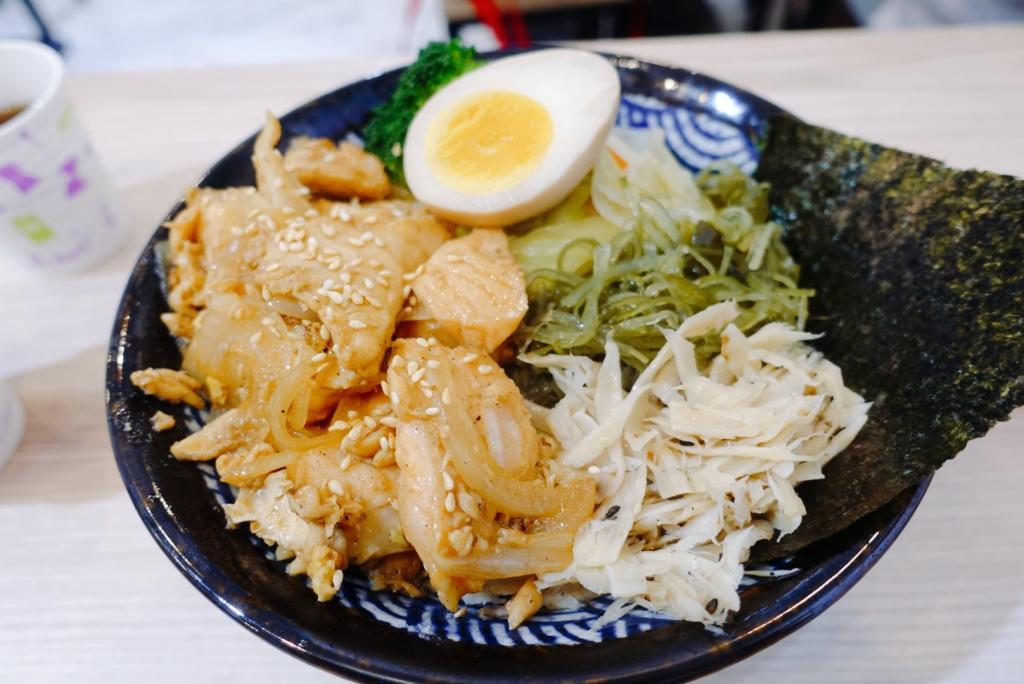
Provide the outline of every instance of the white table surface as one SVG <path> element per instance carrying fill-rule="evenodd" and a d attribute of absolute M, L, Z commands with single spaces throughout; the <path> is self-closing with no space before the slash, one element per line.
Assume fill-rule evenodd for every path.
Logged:
<path fill-rule="evenodd" d="M 215 682 L 330 682 L 330 676 L 275 650 L 233 622 L 194 590 L 163 556 L 137 517 L 120 482 L 107 440 L 103 402 L 103 349 L 89 345 L 71 360 L 20 376 L 15 383 L 30 412 L 25 442 L 0 480 L 0 682 Z M 942 470 L 901 538 L 868 576 L 824 615 L 772 648 L 705 681 L 719 684 L 746 682 L 1024 682 L 1024 487 L 1024 412 L 1020 411 Z M 949 161 L 1024 176 L 1024 31 L 1024 27 L 866 34 L 850 32 L 653 40 L 600 47 L 696 68 L 753 90 L 812 121 Z M 401 60 L 398 55 L 373 61 L 139 74 L 74 75 L 71 89 L 122 193 L 133 233 L 128 245 L 99 274 L 124 274 L 149 232 L 197 173 L 258 126 L 265 109 L 281 112 L 318 93 Z M 99 321 L 112 319 L 114 297 L 99 297 L 88 305 Z M 17 296 L 16 287 L 8 281 L 0 297 Z"/>

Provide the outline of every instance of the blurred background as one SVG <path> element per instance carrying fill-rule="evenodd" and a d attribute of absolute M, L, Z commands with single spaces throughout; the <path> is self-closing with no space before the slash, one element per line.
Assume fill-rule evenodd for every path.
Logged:
<path fill-rule="evenodd" d="M 871 29 L 905 28 L 952 24 L 1024 21 L 1024 0 L 214 0 L 0 0 L 0 38 L 40 39 L 61 51 L 72 70 L 124 70 L 305 61 L 412 51 L 428 41 L 457 36 L 482 49 L 535 42 L 698 34 L 863 27 Z"/>

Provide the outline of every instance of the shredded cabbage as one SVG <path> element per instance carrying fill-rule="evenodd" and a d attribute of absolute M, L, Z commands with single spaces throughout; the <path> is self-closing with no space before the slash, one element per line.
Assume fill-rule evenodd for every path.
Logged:
<path fill-rule="evenodd" d="M 598 481 L 598 508 L 575 535 L 572 565 L 564 571 L 540 577 L 539 587 L 548 588 L 577 583 L 593 593 L 613 595 L 615 611 L 640 606 L 686 620 L 720 625 L 739 605 L 738 589 L 750 548 L 759 541 L 795 530 L 806 511 L 794 487 L 800 482 L 822 478 L 822 466 L 851 442 L 865 422 L 870 404 L 844 386 L 840 369 L 804 343 L 816 337 L 782 323 L 769 323 L 748 336 L 738 326 L 744 311 L 733 301 L 716 304 L 689 318 L 673 332 L 657 331 L 665 343 L 628 392 L 622 390 L 620 348 L 610 335 L 605 342 L 603 363 L 581 356 L 524 354 L 521 360 L 550 372 L 564 397 L 551 409 L 533 408 L 562 446 L 561 464 L 586 469 Z M 722 350 L 708 364 L 699 364 L 694 342 L 716 337 Z"/>
<path fill-rule="evenodd" d="M 768 220 L 767 186 L 756 182 L 731 163 L 714 163 L 695 178 L 669 153 L 660 131 L 615 132 L 596 166 L 589 184 L 580 187 L 560 208 L 520 229 L 510 245 L 529 279 L 530 313 L 516 337 L 523 350 L 539 354 L 575 354 L 600 356 L 609 335 L 617 343 L 623 362 L 637 372 L 647 366 L 665 342 L 658 328 L 677 328 L 685 319 L 718 302 L 729 300 L 738 304 L 736 326 L 746 334 L 773 320 L 803 328 L 812 291 L 797 286 L 798 268 L 781 241 L 781 227 Z M 716 336 L 696 341 L 698 360 L 707 360 L 719 349 Z"/>

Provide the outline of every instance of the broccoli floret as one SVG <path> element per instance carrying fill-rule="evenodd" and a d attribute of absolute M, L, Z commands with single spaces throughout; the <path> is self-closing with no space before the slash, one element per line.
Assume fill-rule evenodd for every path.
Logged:
<path fill-rule="evenodd" d="M 404 177 L 402 165 L 402 148 L 408 128 L 416 113 L 429 98 L 444 85 L 481 64 L 473 48 L 462 45 L 456 38 L 448 42 L 433 42 L 422 48 L 416 60 L 401 74 L 396 90 L 390 99 L 373 110 L 371 117 L 363 132 L 367 150 L 378 156 L 383 162 L 393 181 L 404 184 Z"/>

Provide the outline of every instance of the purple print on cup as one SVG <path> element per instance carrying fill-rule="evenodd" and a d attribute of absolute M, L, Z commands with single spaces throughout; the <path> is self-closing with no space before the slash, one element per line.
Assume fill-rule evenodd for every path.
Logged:
<path fill-rule="evenodd" d="M 13 184 L 21 194 L 28 194 L 35 185 L 39 182 L 38 178 L 29 175 L 14 164 L 8 164 L 0 168 L 0 178 Z"/>
<path fill-rule="evenodd" d="M 85 188 L 87 184 L 84 178 L 78 175 L 77 166 L 78 162 L 76 157 L 70 157 L 60 169 L 64 175 L 68 176 L 68 180 L 66 190 L 66 197 L 71 198 Z"/>

